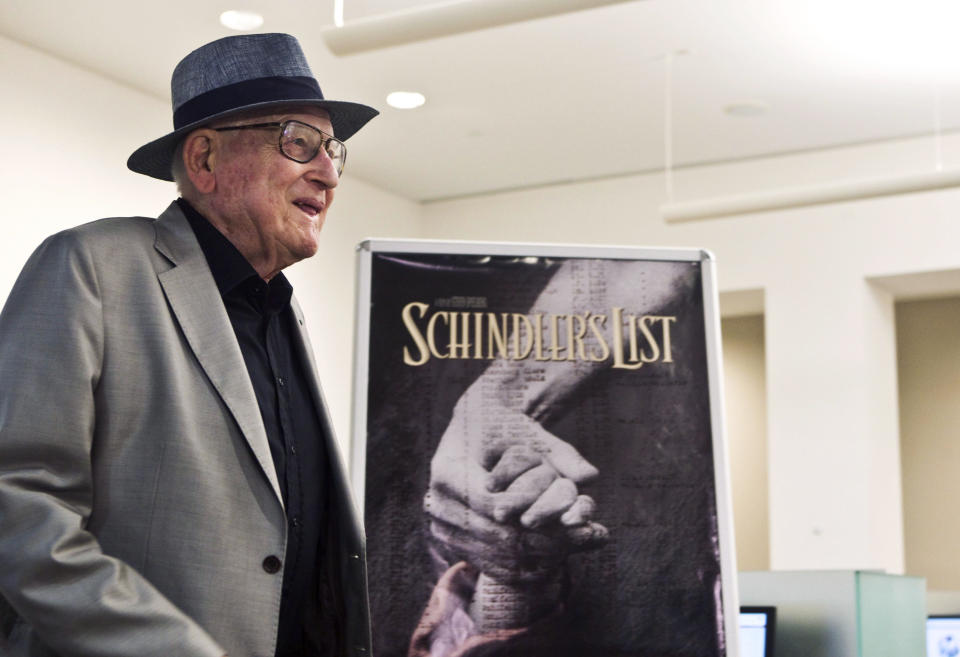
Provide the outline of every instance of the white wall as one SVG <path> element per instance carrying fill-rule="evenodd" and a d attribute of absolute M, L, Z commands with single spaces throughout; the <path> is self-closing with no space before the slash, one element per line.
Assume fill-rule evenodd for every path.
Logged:
<path fill-rule="evenodd" d="M 127 171 L 125 161 L 133 149 L 173 129 L 169 102 L 144 94 L 7 39 L 0 37 L 0 79 L 4 80 L 0 108 L 0 143 L 4 144 L 0 161 L 0 193 L 4 206 L 4 229 L 0 244 L 0 304 L 5 299 L 27 257 L 48 234 L 104 216 L 157 215 L 177 196 L 173 185 Z M 290 268 L 289 275 L 306 316 L 337 435 L 345 454 L 349 439 L 350 395 L 355 243 L 372 234 L 414 238 L 418 235 L 420 206 L 345 175 L 324 228 L 322 246 L 316 257 Z"/>
<path fill-rule="evenodd" d="M 173 186 L 126 171 L 125 162 L 132 151 L 171 126 L 169 111 L 160 100 L 130 89 L 6 39 L 0 37 L 0 77 L 3 81 L 0 106 L 0 138 L 3 145 L 0 160 L 0 185 L 4 208 L 4 228 L 0 246 L 0 301 L 4 300 L 24 261 L 44 237 L 59 230 L 100 217 L 137 214 L 158 215 L 173 198 Z"/>
<path fill-rule="evenodd" d="M 960 267 L 959 190 L 948 190 L 667 226 L 658 216 L 665 183 L 660 175 L 640 175 L 594 182 L 564 185 L 428 204 L 424 209 L 427 237 L 705 247 L 717 254 L 720 290 L 763 289 L 765 298 L 769 460 L 770 560 L 772 568 L 883 568 L 903 573 L 904 563 L 892 294 L 867 282 L 866 277 Z M 931 151 L 928 140 L 904 141 L 677 171 L 675 185 L 684 199 L 803 183 L 922 170 Z"/>

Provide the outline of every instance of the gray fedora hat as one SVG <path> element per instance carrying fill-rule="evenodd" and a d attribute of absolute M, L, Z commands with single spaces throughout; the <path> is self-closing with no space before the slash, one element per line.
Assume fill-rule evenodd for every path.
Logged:
<path fill-rule="evenodd" d="M 287 106 L 306 106 L 322 108 L 328 112 L 336 138 L 345 141 L 379 112 L 363 104 L 325 99 L 318 83 L 307 63 L 298 41 L 291 35 L 274 33 L 231 36 L 214 41 L 198 48 L 182 59 L 173 72 L 171 82 L 174 131 L 139 148 L 128 158 L 127 167 L 133 171 L 163 180 L 172 181 L 171 164 L 177 145 L 187 133 L 216 119 L 247 110 Z"/>

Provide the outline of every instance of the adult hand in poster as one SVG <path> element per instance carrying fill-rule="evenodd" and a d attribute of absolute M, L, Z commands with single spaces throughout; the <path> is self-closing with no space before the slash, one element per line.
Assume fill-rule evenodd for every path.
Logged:
<path fill-rule="evenodd" d="M 540 424 L 517 409 L 501 404 L 495 395 L 485 394 L 483 377 L 461 397 L 431 462 L 431 491 L 441 496 L 448 496 L 467 504 L 475 511 L 501 522 L 525 508 L 521 523 L 527 527 L 537 526 L 571 506 L 576 500 L 578 485 L 597 477 L 598 471 L 573 446 L 548 432 Z"/>

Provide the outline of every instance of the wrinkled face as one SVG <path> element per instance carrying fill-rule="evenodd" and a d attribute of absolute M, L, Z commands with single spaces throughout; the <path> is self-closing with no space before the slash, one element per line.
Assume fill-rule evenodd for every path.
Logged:
<path fill-rule="evenodd" d="M 224 220 L 227 235 L 251 261 L 259 259 L 276 264 L 275 271 L 315 254 L 318 247 L 319 234 L 339 181 L 334 165 L 323 149 L 309 163 L 298 163 L 284 156 L 278 146 L 280 128 L 265 128 L 220 132 L 221 150 L 215 166 L 216 188 L 210 200 L 215 210 Z M 333 131 L 327 112 L 313 108 L 297 108 L 291 112 L 240 118 L 226 121 L 216 127 L 271 122 L 293 119 L 306 123 L 332 135 Z"/>

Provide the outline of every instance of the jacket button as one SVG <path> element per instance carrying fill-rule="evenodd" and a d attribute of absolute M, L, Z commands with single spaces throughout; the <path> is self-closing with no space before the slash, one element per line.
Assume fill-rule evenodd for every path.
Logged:
<path fill-rule="evenodd" d="M 274 574 L 280 571 L 282 564 L 281 560 L 277 556 L 271 555 L 263 559 L 262 567 L 265 572 L 269 574 Z"/>

